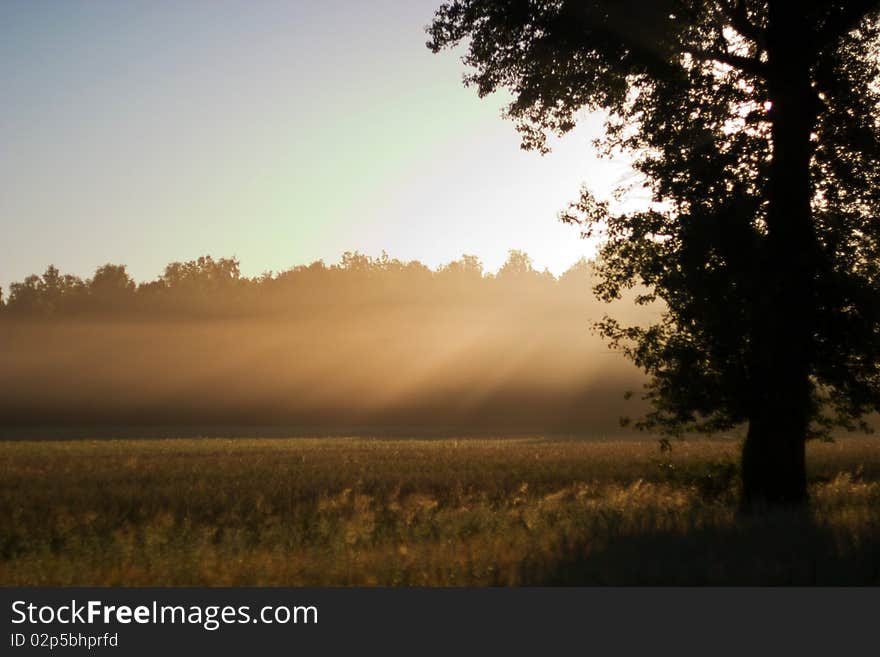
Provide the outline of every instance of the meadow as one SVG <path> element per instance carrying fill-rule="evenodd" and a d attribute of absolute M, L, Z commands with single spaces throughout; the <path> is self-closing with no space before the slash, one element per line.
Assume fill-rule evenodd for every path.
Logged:
<path fill-rule="evenodd" d="M 810 443 L 808 453 L 812 505 L 809 513 L 780 512 L 758 520 L 737 516 L 737 441 L 717 439 L 673 441 L 671 450 L 660 450 L 656 439 L 600 441 L 542 438 L 401 440 L 355 438 L 0 441 L 0 585 L 352 585 L 429 586 L 454 585 L 765 584 L 880 585 L 880 445 L 870 437 L 847 437 L 832 443 Z"/>

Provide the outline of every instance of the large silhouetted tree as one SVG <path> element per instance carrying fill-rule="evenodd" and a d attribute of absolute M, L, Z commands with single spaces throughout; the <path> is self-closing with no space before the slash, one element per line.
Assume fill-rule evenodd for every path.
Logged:
<path fill-rule="evenodd" d="M 614 216 L 587 192 L 566 216 L 590 233 L 604 232 L 597 291 L 605 299 L 617 298 L 626 287 L 646 286 L 640 302 L 663 301 L 666 313 L 651 327 L 626 327 L 606 318 L 600 329 L 653 377 L 646 393 L 656 408 L 645 424 L 677 430 L 730 427 L 749 422 L 742 458 L 743 508 L 806 501 L 805 441 L 811 433 L 836 423 L 851 424 L 880 405 L 880 155 L 877 0 L 856 1 L 780 0 L 580 0 L 459 0 L 442 5 L 428 29 L 433 51 L 464 42 L 468 81 L 482 96 L 504 87 L 514 95 L 507 112 L 518 124 L 526 148 L 544 149 L 546 134 L 569 132 L 583 109 L 608 112 L 604 147 L 631 151 L 657 202 L 650 210 Z"/>

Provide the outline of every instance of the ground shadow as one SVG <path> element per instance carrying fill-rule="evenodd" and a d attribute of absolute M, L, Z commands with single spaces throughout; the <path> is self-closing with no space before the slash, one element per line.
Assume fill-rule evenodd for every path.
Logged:
<path fill-rule="evenodd" d="M 814 523 L 808 515 L 780 512 L 758 519 L 741 517 L 728 525 L 691 528 L 686 532 L 670 531 L 636 535 L 618 535 L 598 546 L 585 539 L 564 549 L 559 559 L 553 563 L 525 562 L 522 566 L 522 584 L 542 586 L 639 585 L 700 586 L 864 586 L 880 584 L 880 540 L 875 536 L 857 538 L 843 531 Z"/>

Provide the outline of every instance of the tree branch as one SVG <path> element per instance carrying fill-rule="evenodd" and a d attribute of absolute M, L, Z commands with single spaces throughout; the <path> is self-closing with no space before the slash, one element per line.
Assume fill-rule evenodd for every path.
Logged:
<path fill-rule="evenodd" d="M 708 51 L 690 48 L 684 50 L 695 59 L 702 61 L 715 61 L 732 67 L 744 72 L 763 78 L 767 76 L 767 69 L 766 64 L 753 57 L 748 57 L 731 53 L 715 51 Z"/>
<path fill-rule="evenodd" d="M 741 35 L 756 44 L 762 50 L 766 48 L 766 39 L 764 30 L 753 24 L 749 18 L 744 0 L 734 0 L 734 3 L 723 1 L 719 2 L 722 11 L 730 22 L 732 27 Z"/>

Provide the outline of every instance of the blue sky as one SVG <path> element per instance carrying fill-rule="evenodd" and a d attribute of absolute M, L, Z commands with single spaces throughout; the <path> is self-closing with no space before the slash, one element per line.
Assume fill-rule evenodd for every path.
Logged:
<path fill-rule="evenodd" d="M 481 100 L 461 83 L 463 68 L 456 53 L 430 54 L 424 30 L 440 0 L 194 2 L 74 1 L 6 0 L 0 4 L 0 83 L 5 92 L 0 111 L 0 223 L 0 286 L 52 264 L 85 277 L 105 262 L 125 263 L 137 280 L 155 278 L 167 262 L 205 255 L 238 256 L 247 275 L 322 259 L 333 263 L 345 249 L 421 260 L 432 267 L 467 253 L 477 254 L 490 270 L 499 267 L 511 247 L 528 251 L 538 265 L 559 273 L 592 248 L 555 217 L 585 182 L 603 195 L 627 172 L 624 164 L 598 160 L 589 146 L 601 123 L 593 116 L 545 156 L 521 151 L 513 124 L 500 118 L 504 95 Z"/>

